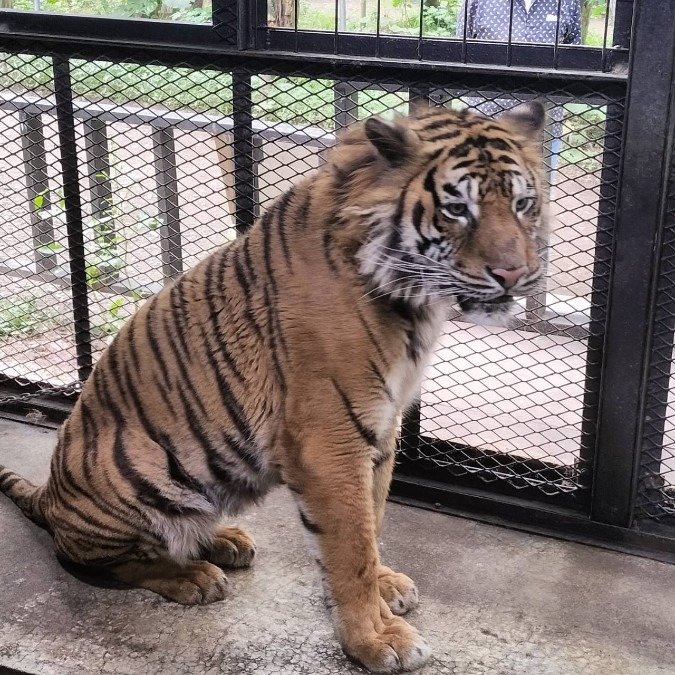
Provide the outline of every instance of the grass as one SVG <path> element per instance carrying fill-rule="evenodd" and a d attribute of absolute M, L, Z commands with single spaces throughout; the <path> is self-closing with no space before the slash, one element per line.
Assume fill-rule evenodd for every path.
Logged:
<path fill-rule="evenodd" d="M 9 297 L 0 297 L 0 338 L 4 338 L 24 334 L 28 334 L 54 327 L 58 324 L 56 317 L 41 308 L 36 297 L 27 293 L 22 293 Z"/>

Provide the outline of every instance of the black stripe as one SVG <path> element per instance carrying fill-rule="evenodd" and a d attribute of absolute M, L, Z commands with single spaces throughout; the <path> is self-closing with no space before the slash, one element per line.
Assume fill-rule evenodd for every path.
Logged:
<path fill-rule="evenodd" d="M 278 230 L 283 252 L 288 266 L 292 269 L 290 251 L 289 249 L 285 231 L 286 225 L 287 210 L 295 194 L 293 186 L 282 196 L 282 197 L 277 206 L 277 228 Z"/>
<path fill-rule="evenodd" d="M 130 394 L 134 400 L 135 410 L 136 413 L 145 433 L 152 442 L 164 451 L 167 459 L 168 472 L 171 479 L 180 486 L 194 491 L 199 493 L 203 493 L 203 488 L 197 479 L 188 474 L 182 466 L 177 455 L 177 449 L 171 440 L 167 435 L 160 431 L 152 424 L 145 411 L 138 394 L 134 389 L 130 389 Z M 179 391 L 182 393 L 182 386 Z"/>
<path fill-rule="evenodd" d="M 286 390 L 286 381 L 284 372 L 280 362 L 278 353 L 275 326 L 274 307 L 271 299 L 269 296 L 266 286 L 264 289 L 264 299 L 267 310 L 268 325 L 269 347 L 272 357 L 274 368 L 277 374 L 282 389 Z"/>
<path fill-rule="evenodd" d="M 216 379 L 221 401 L 237 430 L 243 439 L 252 439 L 254 435 L 251 430 L 246 421 L 246 417 L 240 404 L 234 395 L 228 383 L 222 374 L 218 365 L 212 353 L 211 349 L 207 348 L 206 355 L 213 373 Z M 205 343 L 207 343 L 207 337 L 202 326 L 202 336 Z"/>
<path fill-rule="evenodd" d="M 301 521 L 303 526 L 310 532 L 316 535 L 324 534 L 323 530 L 319 526 L 308 518 L 301 508 L 299 508 L 299 512 Z"/>
<path fill-rule="evenodd" d="M 268 277 L 270 285 L 275 296 L 277 292 L 277 288 L 273 270 L 272 268 L 271 235 L 271 226 L 272 214 L 270 211 L 266 211 L 261 220 L 261 225 L 263 236 L 263 250 L 266 273 Z"/>
<path fill-rule="evenodd" d="M 93 477 L 93 466 L 98 454 L 97 433 L 94 418 L 89 408 L 84 401 L 80 398 L 80 418 L 83 429 L 83 470 L 86 481 L 91 484 Z"/>
<path fill-rule="evenodd" d="M 413 225 L 417 232 L 421 235 L 421 228 L 423 215 L 425 210 L 422 203 L 419 199 L 415 204 L 413 208 L 412 215 L 412 221 Z"/>
<path fill-rule="evenodd" d="M 160 489 L 133 467 L 126 453 L 123 440 L 122 430 L 119 425 L 116 430 L 113 452 L 113 456 L 115 464 L 123 478 L 129 482 L 135 490 L 139 501 L 157 510 L 170 515 L 178 515 L 197 514 L 200 510 L 176 502 L 162 494 Z"/>
<path fill-rule="evenodd" d="M 331 218 L 324 231 L 322 240 L 324 256 L 331 270 L 336 273 L 338 272 L 338 267 L 333 257 L 332 252 L 333 234 L 331 230 L 337 223 L 336 218 Z"/>
<path fill-rule="evenodd" d="M 126 407 L 130 404 L 125 389 L 125 383 L 120 368 L 118 356 L 119 339 L 115 339 L 108 348 L 108 361 L 113 377 L 115 387 Z"/>
<path fill-rule="evenodd" d="M 345 393 L 340 387 L 333 377 L 331 378 L 333 385 L 340 396 L 344 406 L 350 419 L 362 438 L 368 445 L 377 446 L 377 437 L 374 431 L 366 426 L 361 420 L 356 413 L 351 402 Z"/>
<path fill-rule="evenodd" d="M 458 129 L 454 130 L 432 136 L 427 139 L 428 142 L 436 142 L 445 140 L 449 140 L 457 137 L 465 131 Z"/>
<path fill-rule="evenodd" d="M 243 462 L 254 472 L 259 474 L 262 469 L 259 453 L 250 449 L 255 447 L 252 443 L 240 440 L 225 432 L 223 434 L 223 440 L 242 462 Z"/>
<path fill-rule="evenodd" d="M 257 277 L 250 253 L 250 235 L 245 235 L 244 241 L 242 247 L 244 253 L 245 263 L 249 274 L 251 278 L 251 282 L 254 286 L 257 282 Z"/>
<path fill-rule="evenodd" d="M 169 370 L 163 356 L 159 342 L 153 328 L 153 315 L 157 305 L 157 300 L 158 296 L 154 296 L 145 318 L 146 320 L 146 332 L 150 347 L 153 354 L 159 365 L 164 383 L 167 389 L 172 390 L 172 385 L 169 374 Z"/>
<path fill-rule="evenodd" d="M 140 361 L 137 350 L 136 339 L 136 331 L 139 321 L 136 314 L 129 321 L 129 327 L 127 335 L 127 343 L 134 367 L 134 372 L 140 372 Z"/>
<path fill-rule="evenodd" d="M 312 197 L 311 191 L 307 188 L 305 198 L 299 210 L 298 218 L 297 222 L 298 226 L 302 228 L 306 228 L 308 224 L 308 217 L 311 205 Z"/>
<path fill-rule="evenodd" d="M 55 460 L 52 467 L 58 470 L 52 474 L 52 479 L 58 482 L 58 487 L 62 488 L 72 499 L 79 501 L 80 497 L 85 497 L 99 512 L 136 530 L 136 525 L 128 521 L 101 495 L 97 491 L 89 489 L 89 480 L 86 486 L 76 480 L 67 464 L 66 453 L 63 448 L 64 444 L 67 448 L 72 442 L 69 430 L 64 426 L 64 434 L 55 451 Z M 90 526 L 96 527 L 107 533 L 128 534 L 103 521 L 90 514 L 86 514 L 78 509 L 71 501 L 67 499 L 67 507 L 78 514 L 81 519 Z"/>
<path fill-rule="evenodd" d="M 206 415 L 206 410 L 200 399 L 194 386 L 193 381 L 182 357 L 185 355 L 179 348 L 172 334 L 170 322 L 171 317 L 167 316 L 167 322 L 165 326 L 165 331 L 168 337 L 169 345 L 173 353 L 174 361 L 178 367 L 181 375 L 181 382 L 186 385 L 199 406 L 202 414 Z M 173 404 L 168 400 L 168 406 L 173 410 Z"/>
<path fill-rule="evenodd" d="M 184 406 L 189 429 L 193 436 L 200 444 L 204 453 L 208 468 L 214 478 L 219 482 L 228 485 L 231 491 L 235 485 L 240 498 L 250 498 L 256 495 L 256 490 L 233 474 L 235 467 L 222 456 L 218 449 L 208 436 L 207 432 L 203 429 L 196 413 L 182 391 L 179 391 Z"/>
<path fill-rule="evenodd" d="M 107 384 L 107 379 L 105 373 L 98 365 L 94 370 L 91 377 L 93 380 L 96 396 L 102 408 L 110 410 L 114 407 L 120 410 L 113 402 L 110 395 Z"/>
<path fill-rule="evenodd" d="M 222 356 L 230 370 L 237 380 L 243 383 L 245 379 L 239 369 L 234 358 L 228 349 L 226 339 L 221 329 L 219 318 L 219 313 L 225 310 L 225 306 L 217 307 L 215 299 L 217 292 L 217 286 L 213 287 L 214 278 L 219 272 L 213 269 L 218 261 L 218 256 L 214 254 L 206 270 L 206 294 L 209 311 L 209 317 L 213 333 L 216 340 L 217 348 L 217 352 Z"/>
<path fill-rule="evenodd" d="M 439 158 L 442 153 L 445 152 L 446 148 L 442 147 L 437 149 L 431 153 L 426 158 L 426 162 L 432 162 Z"/>
<path fill-rule="evenodd" d="M 453 184 L 449 183 L 444 183 L 442 187 L 444 191 L 452 196 L 457 197 L 461 197 L 462 195 L 461 194 Z"/>
<path fill-rule="evenodd" d="M 423 126 L 420 131 L 424 132 L 438 129 L 446 127 L 455 125 L 455 120 L 448 116 L 447 118 L 445 115 L 440 118 L 428 124 Z"/>
<path fill-rule="evenodd" d="M 187 327 L 187 321 L 185 311 L 186 304 L 182 290 L 183 284 L 181 279 L 170 289 L 170 303 L 177 326 L 176 332 L 186 359 L 191 363 L 191 351 L 188 346 L 186 337 Z"/>
<path fill-rule="evenodd" d="M 13 488 L 16 484 L 24 480 L 17 475 L 12 476 L 10 475 L 0 480 L 0 490 L 7 492 Z"/>
<path fill-rule="evenodd" d="M 370 370 L 378 381 L 385 394 L 389 400 L 393 402 L 394 398 L 392 393 L 386 381 L 386 380 L 377 366 L 371 359 L 368 363 Z"/>
<path fill-rule="evenodd" d="M 435 180 L 434 179 L 438 167 L 434 166 L 430 168 L 425 177 L 423 185 L 424 189 L 432 195 L 435 207 L 438 208 L 440 205 L 440 201 L 438 196 L 436 192 Z"/>
<path fill-rule="evenodd" d="M 368 337 L 386 368 L 388 365 L 388 360 L 378 342 L 371 328 L 362 313 L 360 308 L 357 305 L 355 308 L 357 316 L 365 331 Z"/>
<path fill-rule="evenodd" d="M 264 340 L 262 331 L 255 317 L 252 306 L 252 294 L 241 262 L 239 256 L 235 256 L 235 272 L 236 278 L 244 294 L 245 304 L 245 308 L 243 314 L 246 319 L 253 329 L 258 338 L 262 341 Z"/>

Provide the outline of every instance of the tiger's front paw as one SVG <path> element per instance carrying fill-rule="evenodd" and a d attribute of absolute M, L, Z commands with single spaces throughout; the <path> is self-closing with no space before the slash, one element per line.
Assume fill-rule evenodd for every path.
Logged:
<path fill-rule="evenodd" d="M 417 669 L 428 661 L 432 652 L 429 644 L 418 632 L 402 619 L 398 617 L 383 619 L 384 626 L 382 631 L 371 631 L 357 640 L 344 643 L 343 648 L 346 653 L 366 667 L 370 671 L 377 673 L 396 673 Z"/>
<path fill-rule="evenodd" d="M 419 596 L 417 588 L 414 582 L 410 578 L 403 574 L 397 573 L 385 566 L 380 566 L 378 572 L 378 582 L 380 595 L 387 604 L 394 615 L 402 615 L 406 613 L 417 606 L 419 602 Z"/>

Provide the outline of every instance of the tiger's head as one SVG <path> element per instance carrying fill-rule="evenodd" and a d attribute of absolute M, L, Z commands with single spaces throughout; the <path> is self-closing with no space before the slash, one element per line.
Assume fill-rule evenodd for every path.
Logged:
<path fill-rule="evenodd" d="M 366 277 L 371 293 L 419 306 L 454 297 L 470 318 L 504 325 L 514 296 L 530 295 L 540 289 L 546 206 L 542 172 L 542 133 L 545 117 L 543 106 L 535 102 L 521 105 L 492 120 L 466 111 L 456 112 L 443 108 L 426 108 L 391 122 L 371 117 L 347 138 L 340 163 L 343 183 L 361 194 L 351 212 L 369 223 L 356 254 L 360 273 Z"/>

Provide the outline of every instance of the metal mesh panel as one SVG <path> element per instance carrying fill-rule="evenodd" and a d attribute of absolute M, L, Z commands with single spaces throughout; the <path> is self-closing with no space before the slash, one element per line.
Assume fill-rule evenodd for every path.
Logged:
<path fill-rule="evenodd" d="M 638 519 L 675 522 L 675 387 L 673 383 L 673 340 L 675 333 L 675 160 L 672 165 L 668 189 L 666 218 L 661 247 L 660 264 L 653 332 L 649 376 L 647 384 L 646 410 L 639 483 L 635 514 Z"/>
<path fill-rule="evenodd" d="M 436 475 L 473 476 L 553 496 L 587 487 L 586 472 L 593 444 L 599 344 L 604 330 L 604 311 L 622 108 L 615 89 L 597 83 L 544 93 L 498 79 L 476 91 L 464 79 L 429 88 L 386 77 L 348 81 L 314 75 L 281 75 L 272 71 L 201 69 L 70 59 L 73 117 L 54 94 L 52 59 L 15 55 L 3 57 L 3 144 L 0 157 L 4 203 L 0 223 L 0 369 L 5 379 L 51 388 L 79 381 L 129 315 L 152 293 L 247 226 L 261 210 L 295 180 L 322 163 L 322 151 L 333 144 L 336 130 L 370 114 L 406 111 L 412 102 L 461 107 L 469 105 L 490 114 L 536 96 L 546 100 L 551 117 L 545 135 L 553 226 L 550 240 L 548 287 L 538 296 L 522 302 L 513 330 L 473 326 L 453 310 L 438 351 L 427 371 L 419 410 L 408 419 L 403 434 L 403 461 L 415 461 Z M 83 214 L 84 260 L 76 255 L 76 209 L 78 199 Z M 76 170 L 78 180 L 63 186 L 67 167 Z"/>

